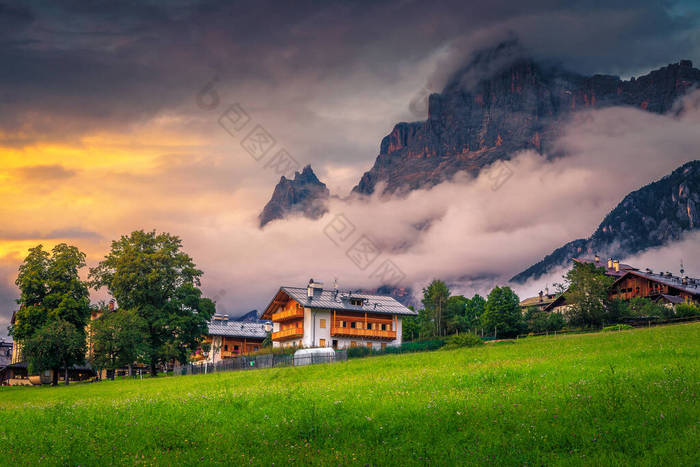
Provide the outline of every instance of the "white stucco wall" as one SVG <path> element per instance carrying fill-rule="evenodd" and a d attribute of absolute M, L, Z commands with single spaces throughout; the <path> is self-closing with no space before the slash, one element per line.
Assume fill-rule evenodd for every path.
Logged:
<path fill-rule="evenodd" d="M 337 341 L 339 349 L 350 348 L 351 342 L 355 341 L 357 346 L 367 346 L 368 342 L 371 343 L 373 348 L 379 350 L 383 342 L 388 346 L 399 346 L 402 342 L 402 321 L 401 317 L 397 317 L 395 330 L 397 338 L 391 341 L 366 339 L 358 337 L 331 337 L 332 311 L 320 310 L 308 308 L 304 308 L 304 316 L 303 320 L 304 334 L 303 338 L 298 340 L 292 340 L 281 342 L 273 342 L 273 347 L 278 347 L 282 346 L 286 347 L 291 346 L 296 342 L 297 346 L 307 348 L 320 347 L 320 340 L 325 338 L 325 347 L 331 347 L 333 340 Z M 280 323 L 273 323 L 273 332 L 278 332 L 280 329 Z M 325 318 L 325 328 L 321 328 L 321 320 Z"/>

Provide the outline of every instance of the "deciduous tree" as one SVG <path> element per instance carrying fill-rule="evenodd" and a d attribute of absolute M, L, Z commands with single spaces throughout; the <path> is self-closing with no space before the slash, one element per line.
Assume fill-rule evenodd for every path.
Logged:
<path fill-rule="evenodd" d="M 90 317 L 89 294 L 87 284 L 79 278 L 79 270 L 85 266 L 85 255 L 75 247 L 62 243 L 55 246 L 50 254 L 44 250 L 42 245 L 32 248 L 19 269 L 16 284 L 20 290 L 19 308 L 14 325 L 10 327 L 10 332 L 14 339 L 21 341 L 24 349 L 23 355 L 29 366 L 35 370 L 53 369 L 56 376 L 58 369 L 47 364 L 49 356 L 53 364 L 69 361 L 71 365 L 84 362 L 84 354 L 76 356 L 73 352 L 76 348 L 84 348 L 85 338 L 85 329 Z M 37 347 L 43 344 L 52 346 L 50 352 Z M 48 330 L 53 330 L 58 333 L 49 339 Z M 62 344 L 57 339 L 68 339 Z M 41 330 L 40 338 L 34 339 Z M 65 327 L 72 326 L 73 332 Z M 55 353 L 65 350 L 66 354 Z"/>
<path fill-rule="evenodd" d="M 23 342 L 23 353 L 28 363 L 30 373 L 37 373 L 47 370 L 53 370 L 53 385 L 57 384 L 59 372 L 64 369 L 64 384 L 69 385 L 68 371 L 72 365 L 83 363 L 85 355 L 85 335 L 72 324 L 62 319 L 49 322 L 37 330 L 30 338 Z"/>
<path fill-rule="evenodd" d="M 486 303 L 484 312 L 481 318 L 481 323 L 484 328 L 489 331 L 494 330 L 494 334 L 498 336 L 513 336 L 522 330 L 522 316 L 519 304 L 519 298 L 508 286 L 500 287 L 496 286 L 489 294 Z"/>
<path fill-rule="evenodd" d="M 422 300 L 426 312 L 431 317 L 434 329 L 433 331 L 434 335 L 439 336 L 444 335 L 446 325 L 444 317 L 447 301 L 450 296 L 450 291 L 444 282 L 436 279 L 432 281 L 430 285 L 423 289 L 424 298 Z"/>
<path fill-rule="evenodd" d="M 95 288 L 106 287 L 122 308 L 133 310 L 146 322 L 148 334 L 148 359 L 153 377 L 157 372 L 157 365 L 175 359 L 184 364 L 197 348 L 207 330 L 207 324 L 216 309 L 211 299 L 203 298 L 199 288 L 202 271 L 197 268 L 189 255 L 182 251 L 182 242 L 178 237 L 165 233 L 135 231 L 112 242 L 110 252 L 102 262 L 90 271 L 91 285 Z"/>

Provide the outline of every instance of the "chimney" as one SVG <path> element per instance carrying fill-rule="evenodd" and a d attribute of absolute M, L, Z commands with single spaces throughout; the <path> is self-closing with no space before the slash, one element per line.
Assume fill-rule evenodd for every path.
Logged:
<path fill-rule="evenodd" d="M 541 290 L 539 293 L 539 302 L 543 302 L 543 293 Z"/>
<path fill-rule="evenodd" d="M 594 257 L 594 261 L 597 263 L 600 262 L 600 256 L 596 253 Z"/>
<path fill-rule="evenodd" d="M 114 311 L 115 307 L 115 301 L 116 300 L 112 299 L 109 302 L 108 307 L 109 311 Z"/>
<path fill-rule="evenodd" d="M 313 296 L 313 284 L 314 282 L 312 277 L 309 281 L 307 288 L 307 296 L 309 300 L 312 300 Z"/>
<path fill-rule="evenodd" d="M 620 269 L 619 260 L 614 260 L 613 262 L 613 266 L 616 272 L 619 272 Z"/>
<path fill-rule="evenodd" d="M 684 276 L 682 280 L 682 284 L 684 285 L 688 285 L 688 276 Z"/>
<path fill-rule="evenodd" d="M 549 296 L 549 290 L 547 286 L 545 289 L 545 295 L 548 296 Z"/>
<path fill-rule="evenodd" d="M 607 262 L 607 265 L 608 269 L 612 269 L 613 267 L 613 262 L 612 258 L 609 258 Z"/>

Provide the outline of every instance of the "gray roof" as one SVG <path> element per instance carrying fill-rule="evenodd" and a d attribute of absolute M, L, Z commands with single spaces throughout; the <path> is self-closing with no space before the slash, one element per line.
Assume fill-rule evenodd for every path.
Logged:
<path fill-rule="evenodd" d="M 656 300 L 664 299 L 673 304 L 678 304 L 685 303 L 685 301 L 683 297 L 670 295 L 662 294 L 658 297 L 658 299 Z"/>
<path fill-rule="evenodd" d="M 306 287 L 287 287 L 285 286 L 280 289 L 304 307 L 350 311 L 403 315 L 413 316 L 419 314 L 409 309 L 390 296 L 336 291 L 334 290 L 325 290 L 318 288 L 314 289 L 313 299 L 309 299 Z M 363 299 L 363 305 L 351 305 L 349 299 Z"/>
<path fill-rule="evenodd" d="M 643 272 L 636 270 L 631 271 L 626 271 L 627 274 L 630 274 L 661 283 L 679 290 L 695 295 L 700 295 L 700 279 L 694 278 L 686 278 L 687 283 L 683 285 L 683 278 L 676 276 L 670 276 L 667 274 L 659 273 L 659 274 Z M 621 280 L 624 276 L 621 276 L 616 282 Z"/>
<path fill-rule="evenodd" d="M 265 327 L 265 323 L 244 322 L 228 320 L 211 320 L 208 325 L 208 334 L 214 336 L 249 338 L 264 339 L 266 336 Z"/>

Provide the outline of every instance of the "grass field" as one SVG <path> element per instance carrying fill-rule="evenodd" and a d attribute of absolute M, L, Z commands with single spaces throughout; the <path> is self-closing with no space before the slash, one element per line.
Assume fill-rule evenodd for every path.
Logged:
<path fill-rule="evenodd" d="M 574 464 L 697 465 L 700 461 L 700 412 L 697 401 L 700 388 L 700 323 L 620 332 L 536 338 L 466 349 L 368 358 L 329 365 L 99 383 L 55 388 L 0 388 L 0 440 L 2 464 L 41 463 L 88 465 L 120 463 L 169 464 L 363 464 Z"/>

